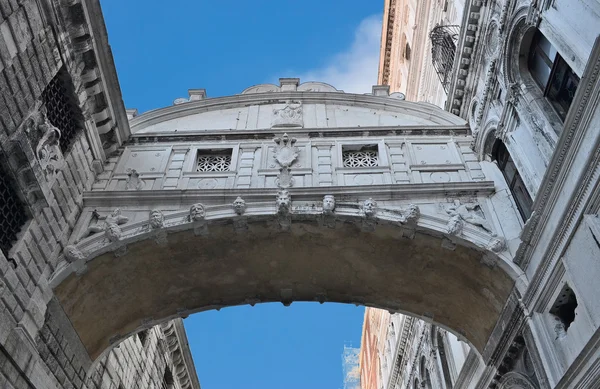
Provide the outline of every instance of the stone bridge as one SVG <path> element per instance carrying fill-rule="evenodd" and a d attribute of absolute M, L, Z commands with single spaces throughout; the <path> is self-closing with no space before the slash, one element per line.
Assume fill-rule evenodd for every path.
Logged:
<path fill-rule="evenodd" d="M 501 318 L 507 306 L 513 307 L 528 281 L 512 260 L 518 245 L 522 223 L 504 179 L 494 163 L 479 160 L 471 148 L 472 137 L 465 121 L 430 104 L 406 102 L 377 85 L 369 95 L 348 94 L 320 82 L 299 83 L 298 79 L 280 79 L 280 85 L 257 85 L 235 96 L 207 99 L 203 90 L 190 90 L 190 98 L 176 100 L 174 105 L 138 116 L 130 110 L 131 139 L 103 166 L 97 166 L 98 179 L 84 197 L 84 207 L 72 237 L 50 282 L 55 295 L 92 360 L 132 333 L 172 318 L 221 307 L 279 301 L 286 305 L 296 301 L 341 302 L 378 307 L 413 315 L 448 328 L 489 359 L 504 331 Z"/>

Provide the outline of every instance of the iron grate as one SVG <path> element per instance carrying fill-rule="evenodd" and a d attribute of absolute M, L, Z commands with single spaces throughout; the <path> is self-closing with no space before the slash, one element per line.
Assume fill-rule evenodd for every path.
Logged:
<path fill-rule="evenodd" d="M 24 207 L 13 188 L 10 181 L 4 172 L 0 168 L 0 249 L 7 259 L 9 251 L 14 243 L 17 239 L 17 235 L 27 220 L 27 216 Z"/>
<path fill-rule="evenodd" d="M 456 25 L 439 25 L 434 27 L 430 33 L 431 45 L 432 63 L 443 87 L 446 92 L 448 92 L 448 88 L 451 80 L 452 72 L 456 50 L 456 46 L 460 31 L 460 26 Z"/>
<path fill-rule="evenodd" d="M 46 108 L 47 117 L 50 122 L 61 131 L 60 147 L 62 152 L 65 154 L 70 147 L 77 133 L 78 129 L 82 127 L 80 117 L 81 116 L 79 108 L 75 103 L 75 96 L 65 81 L 69 79 L 62 68 L 46 87 L 42 94 L 42 99 Z"/>

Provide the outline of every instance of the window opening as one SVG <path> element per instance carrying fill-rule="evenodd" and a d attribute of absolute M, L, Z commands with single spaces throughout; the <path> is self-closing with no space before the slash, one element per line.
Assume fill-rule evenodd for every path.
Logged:
<path fill-rule="evenodd" d="M 411 56 L 411 48 L 409 43 L 407 42 L 405 46 L 405 50 L 404 55 L 405 59 L 410 60 Z"/>
<path fill-rule="evenodd" d="M 69 150 L 77 134 L 79 129 L 83 128 L 83 118 L 75 96 L 69 76 L 65 69 L 61 68 L 57 74 L 46 87 L 42 93 L 42 100 L 46 109 L 46 114 L 49 121 L 61 131 L 60 144 L 61 150 L 64 154 Z"/>
<path fill-rule="evenodd" d="M 543 91 L 544 95 L 556 111 L 560 118 L 564 121 L 568 112 L 578 86 L 580 79 L 573 71 L 550 42 L 540 31 L 536 31 L 530 48 L 528 62 L 528 68 L 533 78 Z"/>
<path fill-rule="evenodd" d="M 28 219 L 25 208 L 14 189 L 13 183 L 4 172 L 0 166 L 0 248 L 5 257 L 9 259 L 9 252 L 17 238 L 17 235 Z"/>
<path fill-rule="evenodd" d="M 450 371 L 444 343 L 443 335 L 439 331 L 437 334 L 438 351 L 440 356 L 443 376 L 447 389 L 452 389 L 453 386 L 452 381 L 450 374 Z"/>
<path fill-rule="evenodd" d="M 451 80 L 451 76 L 459 33 L 460 33 L 460 26 L 456 25 L 436 25 L 429 34 L 431 41 L 432 62 L 436 72 L 446 92 L 448 92 L 448 88 Z"/>
<path fill-rule="evenodd" d="M 497 162 L 499 168 L 502 172 L 512 194 L 520 214 L 524 221 L 531 217 L 533 201 L 529 193 L 509 152 L 504 144 L 499 140 L 497 140 L 494 146 L 493 157 Z"/>
<path fill-rule="evenodd" d="M 344 145 L 342 148 L 342 158 L 344 167 L 373 167 L 379 165 L 378 150 L 378 145 L 362 145 L 358 146 L 348 145 Z"/>
<path fill-rule="evenodd" d="M 220 172 L 229 171 L 231 166 L 232 158 L 232 149 L 219 149 L 217 150 L 199 150 L 197 156 L 197 163 L 196 172 Z"/>
<path fill-rule="evenodd" d="M 565 284 L 549 312 L 558 320 L 565 333 L 569 330 L 568 329 L 575 319 L 576 314 L 575 310 L 578 305 L 576 296 L 574 292 L 567 283 Z"/>
<path fill-rule="evenodd" d="M 172 389 L 175 387 L 174 384 L 174 378 L 170 368 L 167 366 L 165 370 L 163 378 L 162 389 Z"/>

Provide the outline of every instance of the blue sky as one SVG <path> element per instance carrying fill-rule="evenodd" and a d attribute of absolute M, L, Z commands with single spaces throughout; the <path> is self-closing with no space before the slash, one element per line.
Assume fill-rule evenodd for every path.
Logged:
<path fill-rule="evenodd" d="M 377 79 L 383 0 L 236 0 L 224 1 L 192 0 L 178 1 L 138 0 L 101 0 L 125 104 L 127 108 L 137 108 L 141 112 L 170 105 L 177 97 L 187 97 L 187 89 L 206 88 L 209 97 L 237 94 L 247 87 L 261 83 L 277 83 L 278 77 L 300 77 L 302 81 L 313 80 L 327 82 L 347 92 L 368 93 Z M 192 350 L 203 389 L 297 389 L 336 389 L 342 387 L 341 355 L 345 341 L 359 347 L 364 308 L 338 304 L 294 303 L 290 308 L 274 304 L 230 308 L 193 315 L 185 321 Z"/>
<path fill-rule="evenodd" d="M 368 93 L 376 82 L 379 53 L 383 0 L 231 0 L 227 1 L 201 0 L 160 1 L 155 0 L 101 0 L 108 32 L 126 107 L 137 108 L 141 112 L 169 105 L 178 97 L 187 97 L 187 89 L 205 88 L 209 97 L 237 94 L 250 85 L 268 82 L 276 83 L 279 77 L 298 77 L 331 83 L 339 89 L 349 92 Z"/>

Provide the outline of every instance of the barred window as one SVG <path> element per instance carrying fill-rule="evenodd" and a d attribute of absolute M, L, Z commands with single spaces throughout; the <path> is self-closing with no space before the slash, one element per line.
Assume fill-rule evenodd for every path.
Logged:
<path fill-rule="evenodd" d="M 232 158 L 232 149 L 220 149 L 218 150 L 199 150 L 197 157 L 197 165 L 196 172 L 220 172 L 229 171 L 231 166 Z"/>
<path fill-rule="evenodd" d="M 460 32 L 460 26 L 454 25 L 436 25 L 430 33 L 431 47 L 431 60 L 436 72 L 445 91 L 447 92 L 450 84 L 456 48 L 457 43 Z"/>
<path fill-rule="evenodd" d="M 344 167 L 370 167 L 379 166 L 378 149 L 377 145 L 349 146 L 342 146 L 342 158 Z"/>
<path fill-rule="evenodd" d="M 8 253 L 17 238 L 17 235 L 27 220 L 26 212 L 24 207 L 13 188 L 11 181 L 0 167 L 0 248 L 6 258 L 8 258 Z"/>
<path fill-rule="evenodd" d="M 46 87 L 42 94 L 42 99 L 47 112 L 48 120 L 61 131 L 61 135 L 60 144 L 62 153 L 66 153 L 70 147 L 79 129 L 83 127 L 83 118 L 74 93 L 70 78 L 67 72 L 62 68 Z"/>

